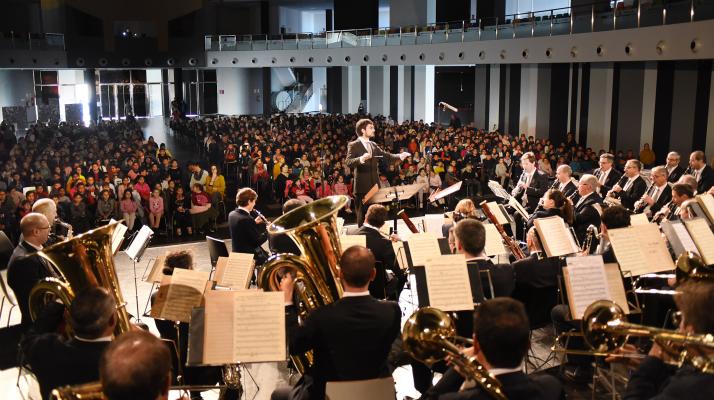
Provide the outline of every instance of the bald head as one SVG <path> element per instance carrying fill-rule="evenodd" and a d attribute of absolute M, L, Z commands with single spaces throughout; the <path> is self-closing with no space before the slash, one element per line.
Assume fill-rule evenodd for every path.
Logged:
<path fill-rule="evenodd" d="M 51 224 L 56 219 L 57 213 L 56 205 L 52 199 L 48 198 L 44 198 L 38 200 L 33 204 L 32 209 L 33 212 L 40 213 L 44 215 Z"/>
<path fill-rule="evenodd" d="M 369 282 L 374 279 L 375 273 L 375 258 L 372 251 L 362 246 L 356 245 L 345 250 L 342 255 L 340 263 L 340 272 L 344 285 L 354 288 L 363 288 L 368 286 Z"/>
<path fill-rule="evenodd" d="M 100 364 L 100 378 L 104 393 L 109 400 L 154 400 L 160 398 L 166 398 L 171 380 L 171 356 L 167 347 L 155 336 L 145 331 L 131 331 L 120 336 L 110 344 L 102 357 Z"/>
<path fill-rule="evenodd" d="M 50 225 L 46 217 L 43 214 L 32 212 L 24 216 L 20 223 L 20 227 L 24 240 L 36 246 L 41 246 L 46 242 L 49 235 Z"/>

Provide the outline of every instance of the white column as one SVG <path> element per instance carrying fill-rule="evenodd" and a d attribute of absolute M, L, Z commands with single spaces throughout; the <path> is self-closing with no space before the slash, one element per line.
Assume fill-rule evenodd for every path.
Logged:
<path fill-rule="evenodd" d="M 710 161 L 714 153 L 714 85 L 710 89 L 709 107 L 708 116 L 707 132 L 706 141 L 706 146 L 704 150 L 707 157 Z M 714 70 L 712 73 L 712 82 L 714 82 Z M 684 154 L 683 157 L 687 157 Z"/>
<path fill-rule="evenodd" d="M 609 149 L 613 88 L 614 73 L 612 63 L 591 64 L 588 118 L 587 146 L 592 148 L 596 152 L 602 149 L 607 150 Z"/>
<path fill-rule="evenodd" d="M 390 104 L 390 81 L 389 66 L 369 66 L 367 73 L 368 84 L 367 89 L 367 109 L 370 114 L 388 116 L 390 112 L 389 108 Z"/>
<path fill-rule="evenodd" d="M 525 133 L 529 136 L 535 136 L 536 134 L 538 82 L 538 64 L 523 64 L 521 68 L 521 96 L 519 124 L 521 132 Z"/>
<path fill-rule="evenodd" d="M 342 67 L 342 113 L 346 114 L 357 113 L 360 101 L 360 86 L 361 82 L 360 71 L 360 66 L 351 66 L 347 67 Z"/>
<path fill-rule="evenodd" d="M 414 67 L 414 117 L 415 120 L 422 120 L 427 124 L 434 121 L 434 89 L 435 67 L 432 65 L 421 65 Z"/>
<path fill-rule="evenodd" d="M 649 143 L 652 147 L 653 139 L 654 120 L 657 80 L 657 62 L 646 62 L 644 72 L 643 95 L 642 113 L 640 139 L 640 144 Z"/>
<path fill-rule="evenodd" d="M 487 128 L 489 131 L 493 129 L 494 125 L 498 126 L 499 118 L 500 84 L 500 64 L 494 64 L 490 66 L 489 100 L 489 111 L 488 115 L 489 119 Z M 503 129 L 503 127 L 498 127 L 499 129 Z"/>

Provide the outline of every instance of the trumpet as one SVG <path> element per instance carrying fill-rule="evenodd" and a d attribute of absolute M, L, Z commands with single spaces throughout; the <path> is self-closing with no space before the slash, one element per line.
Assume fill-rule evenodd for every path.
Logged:
<path fill-rule="evenodd" d="M 663 351 L 672 357 L 674 365 L 680 367 L 686 364 L 706 373 L 714 373 L 714 359 L 694 350 L 690 352 L 688 348 L 703 350 L 714 350 L 714 335 L 708 334 L 690 334 L 664 329 L 650 327 L 627 322 L 623 309 L 615 303 L 609 300 L 599 300 L 594 302 L 585 310 L 582 320 L 582 336 L 586 343 L 590 347 L 590 351 L 553 349 L 568 354 L 578 354 L 596 356 L 624 356 L 615 352 L 622 348 L 630 337 L 646 337 L 651 339 L 661 347 Z M 644 355 L 630 355 L 629 358 L 640 358 Z M 555 340 L 558 344 L 561 340 L 561 335 Z"/>

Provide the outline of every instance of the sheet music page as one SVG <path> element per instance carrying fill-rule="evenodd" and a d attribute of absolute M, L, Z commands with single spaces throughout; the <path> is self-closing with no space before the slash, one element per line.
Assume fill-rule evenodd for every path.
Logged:
<path fill-rule="evenodd" d="M 642 213 L 638 213 L 640 214 L 634 214 L 630 216 L 631 224 L 632 225 L 645 225 L 650 223 L 648 219 L 646 214 Z"/>
<path fill-rule="evenodd" d="M 566 226 L 564 220 L 558 216 L 535 219 L 534 225 L 539 235 L 540 240 L 548 257 L 555 257 L 576 253 L 580 250 L 575 243 L 574 239 L 570 232 Z"/>
<path fill-rule="evenodd" d="M 283 361 L 287 358 L 286 349 L 286 338 L 284 294 L 280 292 L 265 292 L 254 290 L 233 292 L 234 298 L 233 315 L 234 323 L 236 328 L 233 332 L 233 362 L 240 362 L 244 363 L 253 362 Z"/>
<path fill-rule="evenodd" d="M 483 225 L 485 229 L 485 237 L 486 237 L 484 250 L 485 254 L 489 257 L 502 254 L 507 254 L 508 252 L 503 244 L 503 240 L 495 225 L 488 223 L 484 223 Z"/>
<path fill-rule="evenodd" d="M 210 272 L 176 268 L 171 276 L 168 290 L 166 303 L 160 313 L 159 318 L 166 319 L 174 321 L 189 322 L 192 308 L 200 305 Z"/>
<path fill-rule="evenodd" d="M 622 271 L 629 271 L 634 276 L 671 270 L 676 268 L 667 248 L 665 240 L 661 236 L 659 228 L 656 224 L 650 223 L 646 225 L 638 225 L 622 228 L 608 230 L 608 234 L 614 253 Z"/>
<path fill-rule="evenodd" d="M 608 263 L 604 264 L 604 268 L 607 281 L 608 290 L 612 300 L 622 308 L 626 314 L 630 313 L 629 305 L 626 294 L 620 269 L 618 263 Z"/>
<path fill-rule="evenodd" d="M 602 258 L 600 255 L 590 256 L 567 257 L 567 276 L 566 280 L 568 297 L 573 319 L 581 319 L 586 308 L 595 301 L 611 299 L 608 287 L 608 283 Z"/>
<path fill-rule="evenodd" d="M 144 280 L 145 282 L 154 283 L 160 283 L 162 280 L 163 275 L 164 277 L 163 270 L 167 253 L 165 253 L 155 259 L 151 269 L 150 273 Z"/>
<path fill-rule="evenodd" d="M 422 266 L 426 265 L 426 261 L 431 258 L 438 257 L 441 253 L 438 243 L 438 240 L 436 236 L 430 233 L 420 233 L 418 234 L 412 234 L 408 243 L 413 265 L 416 266 Z"/>
<path fill-rule="evenodd" d="M 399 266 L 402 271 L 408 269 L 408 262 L 406 256 L 406 251 L 404 247 L 404 242 L 400 241 L 392 241 L 392 246 Z"/>
<path fill-rule="evenodd" d="M 125 251 L 128 257 L 133 260 L 137 258 L 142 249 L 144 245 L 150 238 L 154 233 L 148 226 L 144 225 L 139 231 L 130 245 Z"/>
<path fill-rule="evenodd" d="M 712 224 L 714 224 L 714 196 L 708 194 L 703 194 L 696 196 L 697 201 L 707 216 L 707 217 Z"/>
<path fill-rule="evenodd" d="M 252 276 L 255 263 L 254 262 L 254 254 L 232 252 L 226 260 L 223 268 L 220 275 L 218 273 L 218 263 L 216 267 L 216 280 L 219 285 L 229 287 L 233 289 L 247 289 L 251 276 Z"/>
<path fill-rule="evenodd" d="M 442 230 L 442 226 L 444 222 L 444 218 L 443 214 L 426 214 L 424 217 L 424 224 L 426 232 L 434 234 L 438 238 L 443 237 Z"/>
<path fill-rule="evenodd" d="M 507 218 L 502 212 L 498 206 L 499 205 L 495 202 L 488 202 L 487 205 L 492 213 L 496 218 L 499 224 L 504 225 L 508 224 L 509 220 Z"/>
<path fill-rule="evenodd" d="M 699 254 L 699 250 L 696 245 L 685 225 L 680 222 L 674 222 L 670 223 L 672 228 L 683 247 L 685 251 L 690 251 Z"/>
<path fill-rule="evenodd" d="M 444 311 L 450 311 L 473 310 L 473 300 L 465 257 L 461 254 L 455 254 L 453 255 L 439 255 L 428 259 L 425 265 L 425 270 L 427 287 L 430 305 Z"/>
<path fill-rule="evenodd" d="M 698 249 L 701 256 L 706 264 L 709 265 L 714 264 L 714 235 L 708 225 L 706 220 L 703 218 L 696 218 L 692 219 L 684 220 L 685 225 Z"/>
<path fill-rule="evenodd" d="M 234 316 L 234 292 L 230 291 L 215 291 L 211 290 L 206 293 L 205 298 L 205 315 L 203 364 L 214 365 L 220 365 L 234 362 L 233 358 L 234 348 L 234 329 L 235 325 Z"/>
<path fill-rule="evenodd" d="M 340 240 L 342 248 L 342 252 L 351 247 L 357 245 L 361 246 L 366 247 L 366 235 L 341 235 Z"/>
<path fill-rule="evenodd" d="M 116 254 L 124 240 L 124 236 L 128 228 L 124 223 L 118 223 L 112 235 L 112 254 Z"/>

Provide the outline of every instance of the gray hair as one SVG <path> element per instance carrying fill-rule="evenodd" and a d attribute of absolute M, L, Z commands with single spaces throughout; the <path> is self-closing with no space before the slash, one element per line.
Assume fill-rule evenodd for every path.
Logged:
<path fill-rule="evenodd" d="M 599 183 L 598 179 L 593 175 L 589 174 L 585 174 L 580 177 L 579 183 L 588 185 L 593 191 L 597 190 Z"/>

